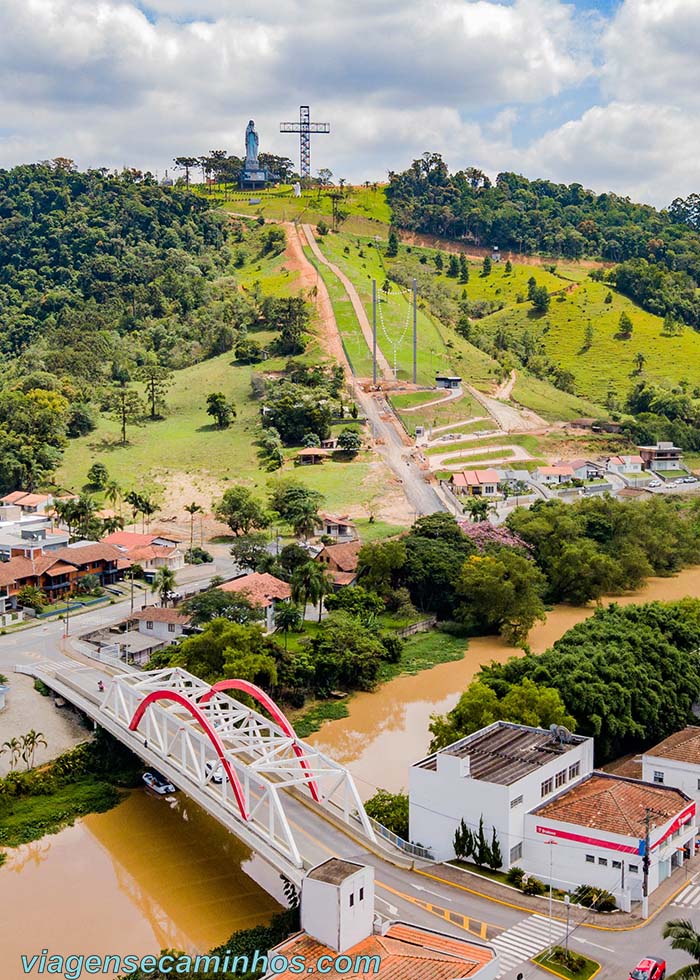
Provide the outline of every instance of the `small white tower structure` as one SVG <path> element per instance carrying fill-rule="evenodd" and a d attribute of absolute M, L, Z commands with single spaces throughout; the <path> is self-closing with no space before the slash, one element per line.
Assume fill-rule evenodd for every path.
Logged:
<path fill-rule="evenodd" d="M 331 858 L 307 873 L 302 884 L 301 913 L 301 927 L 309 935 L 338 953 L 343 953 L 373 934 L 374 910 L 374 871 L 373 867 L 335 858 Z"/>

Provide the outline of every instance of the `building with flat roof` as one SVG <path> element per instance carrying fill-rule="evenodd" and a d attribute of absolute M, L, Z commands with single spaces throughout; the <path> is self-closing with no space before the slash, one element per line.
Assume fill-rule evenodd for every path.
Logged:
<path fill-rule="evenodd" d="M 562 727 L 555 732 L 499 721 L 440 750 L 413 765 L 409 771 L 409 810 L 410 838 L 428 848 L 438 861 L 454 858 L 454 835 L 462 819 L 476 828 L 482 815 L 488 835 L 495 828 L 501 847 L 505 868 L 522 863 L 525 813 L 565 786 L 593 770 L 593 739 L 572 734 Z"/>
<path fill-rule="evenodd" d="M 638 452 L 643 461 L 644 468 L 652 471 L 683 470 L 683 450 L 669 441 L 661 441 L 653 446 L 638 446 Z"/>

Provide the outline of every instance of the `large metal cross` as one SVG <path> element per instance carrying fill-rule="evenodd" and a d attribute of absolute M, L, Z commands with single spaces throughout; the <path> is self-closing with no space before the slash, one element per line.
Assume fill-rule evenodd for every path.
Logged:
<path fill-rule="evenodd" d="M 300 178 L 309 178 L 311 174 L 310 159 L 310 133 L 330 133 L 330 123 L 316 123 L 310 121 L 310 107 L 301 105 L 299 122 L 281 122 L 280 127 L 280 133 L 300 133 Z"/>

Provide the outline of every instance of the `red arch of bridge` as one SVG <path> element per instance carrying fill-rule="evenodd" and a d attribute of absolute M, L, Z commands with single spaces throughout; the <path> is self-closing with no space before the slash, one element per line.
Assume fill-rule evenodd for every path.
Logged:
<path fill-rule="evenodd" d="M 294 728 L 274 700 L 258 686 L 248 681 L 240 679 L 228 679 L 216 683 L 199 700 L 199 704 L 207 703 L 217 692 L 228 690 L 238 690 L 251 696 L 263 707 L 269 712 L 273 719 L 289 738 L 293 739 L 292 748 L 308 778 L 307 782 L 313 799 L 317 802 L 321 802 L 321 795 L 311 769 L 298 742 Z"/>
<path fill-rule="evenodd" d="M 225 755 L 225 749 L 219 737 L 200 708 L 180 693 L 166 689 L 162 689 L 149 693 L 146 697 L 138 706 L 129 725 L 129 730 L 136 731 L 144 714 L 151 704 L 160 700 L 167 700 L 174 701 L 187 709 L 201 726 L 203 730 L 212 743 L 232 787 L 242 818 L 247 821 L 249 817 L 245 804 L 244 794 L 239 780 Z"/>

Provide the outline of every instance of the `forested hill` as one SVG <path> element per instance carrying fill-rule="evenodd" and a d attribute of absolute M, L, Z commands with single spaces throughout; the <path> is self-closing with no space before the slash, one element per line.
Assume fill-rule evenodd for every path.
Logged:
<path fill-rule="evenodd" d="M 135 348 L 165 352 L 172 367 L 193 360 L 193 346 L 217 348 L 217 335 L 226 320 L 208 305 L 207 281 L 219 274 L 229 257 L 219 249 L 226 239 L 226 220 L 200 197 L 185 190 L 160 188 L 152 178 L 129 170 L 115 176 L 101 170 L 77 172 L 69 161 L 60 160 L 0 171 L 0 352 L 8 359 L 35 345 L 35 361 L 52 362 L 42 365 L 54 371 L 62 350 L 71 356 L 70 374 L 95 375 L 95 354 L 103 365 L 120 359 L 120 348 L 127 339 L 131 358 Z M 93 356 L 84 350 L 88 337 Z"/>
<path fill-rule="evenodd" d="M 610 193 L 596 194 L 577 183 L 565 185 L 542 180 L 531 180 L 513 173 L 500 173 L 494 183 L 476 167 L 450 173 L 439 154 L 426 154 L 402 173 L 391 173 L 386 195 L 392 210 L 394 223 L 399 227 L 519 252 L 537 253 L 574 259 L 591 256 L 622 264 L 618 288 L 652 312 L 663 316 L 669 313 L 694 326 L 700 326 L 700 304 L 696 292 L 700 282 L 700 196 L 675 200 L 665 212 Z"/>

